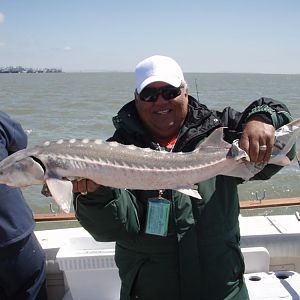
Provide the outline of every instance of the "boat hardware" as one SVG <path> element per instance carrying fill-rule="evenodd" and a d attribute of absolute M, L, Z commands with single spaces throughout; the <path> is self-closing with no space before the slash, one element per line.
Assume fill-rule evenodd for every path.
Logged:
<path fill-rule="evenodd" d="M 266 197 L 266 190 L 264 190 L 262 196 L 263 197 L 259 197 L 258 195 L 258 191 L 255 192 L 256 200 L 260 202 L 261 204 L 261 201 L 265 199 Z"/>
<path fill-rule="evenodd" d="M 54 209 L 52 208 L 54 207 L 52 202 L 50 199 L 49 208 L 50 212 L 53 214 L 57 214 L 61 211 L 60 210 L 59 208 L 57 211 Z"/>

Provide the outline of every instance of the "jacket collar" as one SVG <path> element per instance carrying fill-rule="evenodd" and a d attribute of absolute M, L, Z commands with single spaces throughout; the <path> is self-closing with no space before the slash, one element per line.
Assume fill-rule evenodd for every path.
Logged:
<path fill-rule="evenodd" d="M 206 106 L 200 103 L 194 98 L 192 96 L 188 96 L 189 98 L 188 110 L 188 114 L 180 133 L 178 139 L 179 140 L 184 139 L 179 143 L 183 145 L 180 148 L 190 139 L 197 135 L 205 132 L 211 128 L 211 122 L 207 122 L 210 117 L 212 113 Z M 144 145 L 149 146 L 149 145 L 153 147 L 153 143 L 150 138 L 143 126 L 137 112 L 134 99 L 128 103 L 123 106 L 115 117 L 113 117 L 113 122 L 116 129 L 121 131 L 137 140 L 142 140 Z"/>

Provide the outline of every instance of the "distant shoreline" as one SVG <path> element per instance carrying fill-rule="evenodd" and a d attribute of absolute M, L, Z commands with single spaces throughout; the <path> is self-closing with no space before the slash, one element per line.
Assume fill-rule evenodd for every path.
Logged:
<path fill-rule="evenodd" d="M 0 74 L 23 73 L 31 73 L 29 74 L 36 73 L 62 73 L 62 69 L 54 68 L 27 68 L 19 66 L 17 67 L 0 67 Z"/>
<path fill-rule="evenodd" d="M 83 74 L 104 73 L 130 73 L 134 74 L 134 72 L 133 71 L 113 70 L 72 70 L 62 71 L 62 69 L 40 69 L 32 71 L 30 70 L 26 71 L 4 71 L 0 66 L 0 74 L 18 74 L 23 73 L 27 74 L 42 73 L 56 73 Z M 200 72 L 188 71 L 183 73 L 188 74 L 192 74 L 213 75 L 253 75 L 280 76 L 299 76 L 300 74 L 300 73 L 275 73 L 253 72 Z"/>

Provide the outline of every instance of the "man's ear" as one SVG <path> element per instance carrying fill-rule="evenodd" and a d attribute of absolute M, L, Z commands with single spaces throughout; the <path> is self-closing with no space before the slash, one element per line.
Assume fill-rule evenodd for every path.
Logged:
<path fill-rule="evenodd" d="M 188 93 L 188 88 L 186 86 L 185 90 L 185 94 L 187 97 Z"/>

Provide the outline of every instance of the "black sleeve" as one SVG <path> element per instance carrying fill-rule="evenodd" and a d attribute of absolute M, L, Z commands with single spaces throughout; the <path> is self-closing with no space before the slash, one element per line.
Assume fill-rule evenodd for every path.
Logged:
<path fill-rule="evenodd" d="M 234 139 L 239 138 L 245 124 L 249 119 L 255 115 L 264 116 L 262 117 L 270 122 L 276 129 L 288 123 L 292 120 L 291 115 L 288 109 L 285 104 L 277 100 L 270 98 L 263 97 L 259 99 L 254 101 L 242 112 L 237 111 L 230 107 L 226 107 L 222 112 L 216 112 L 222 123 L 227 129 L 225 132 L 225 138 L 228 142 L 232 142 Z"/>

